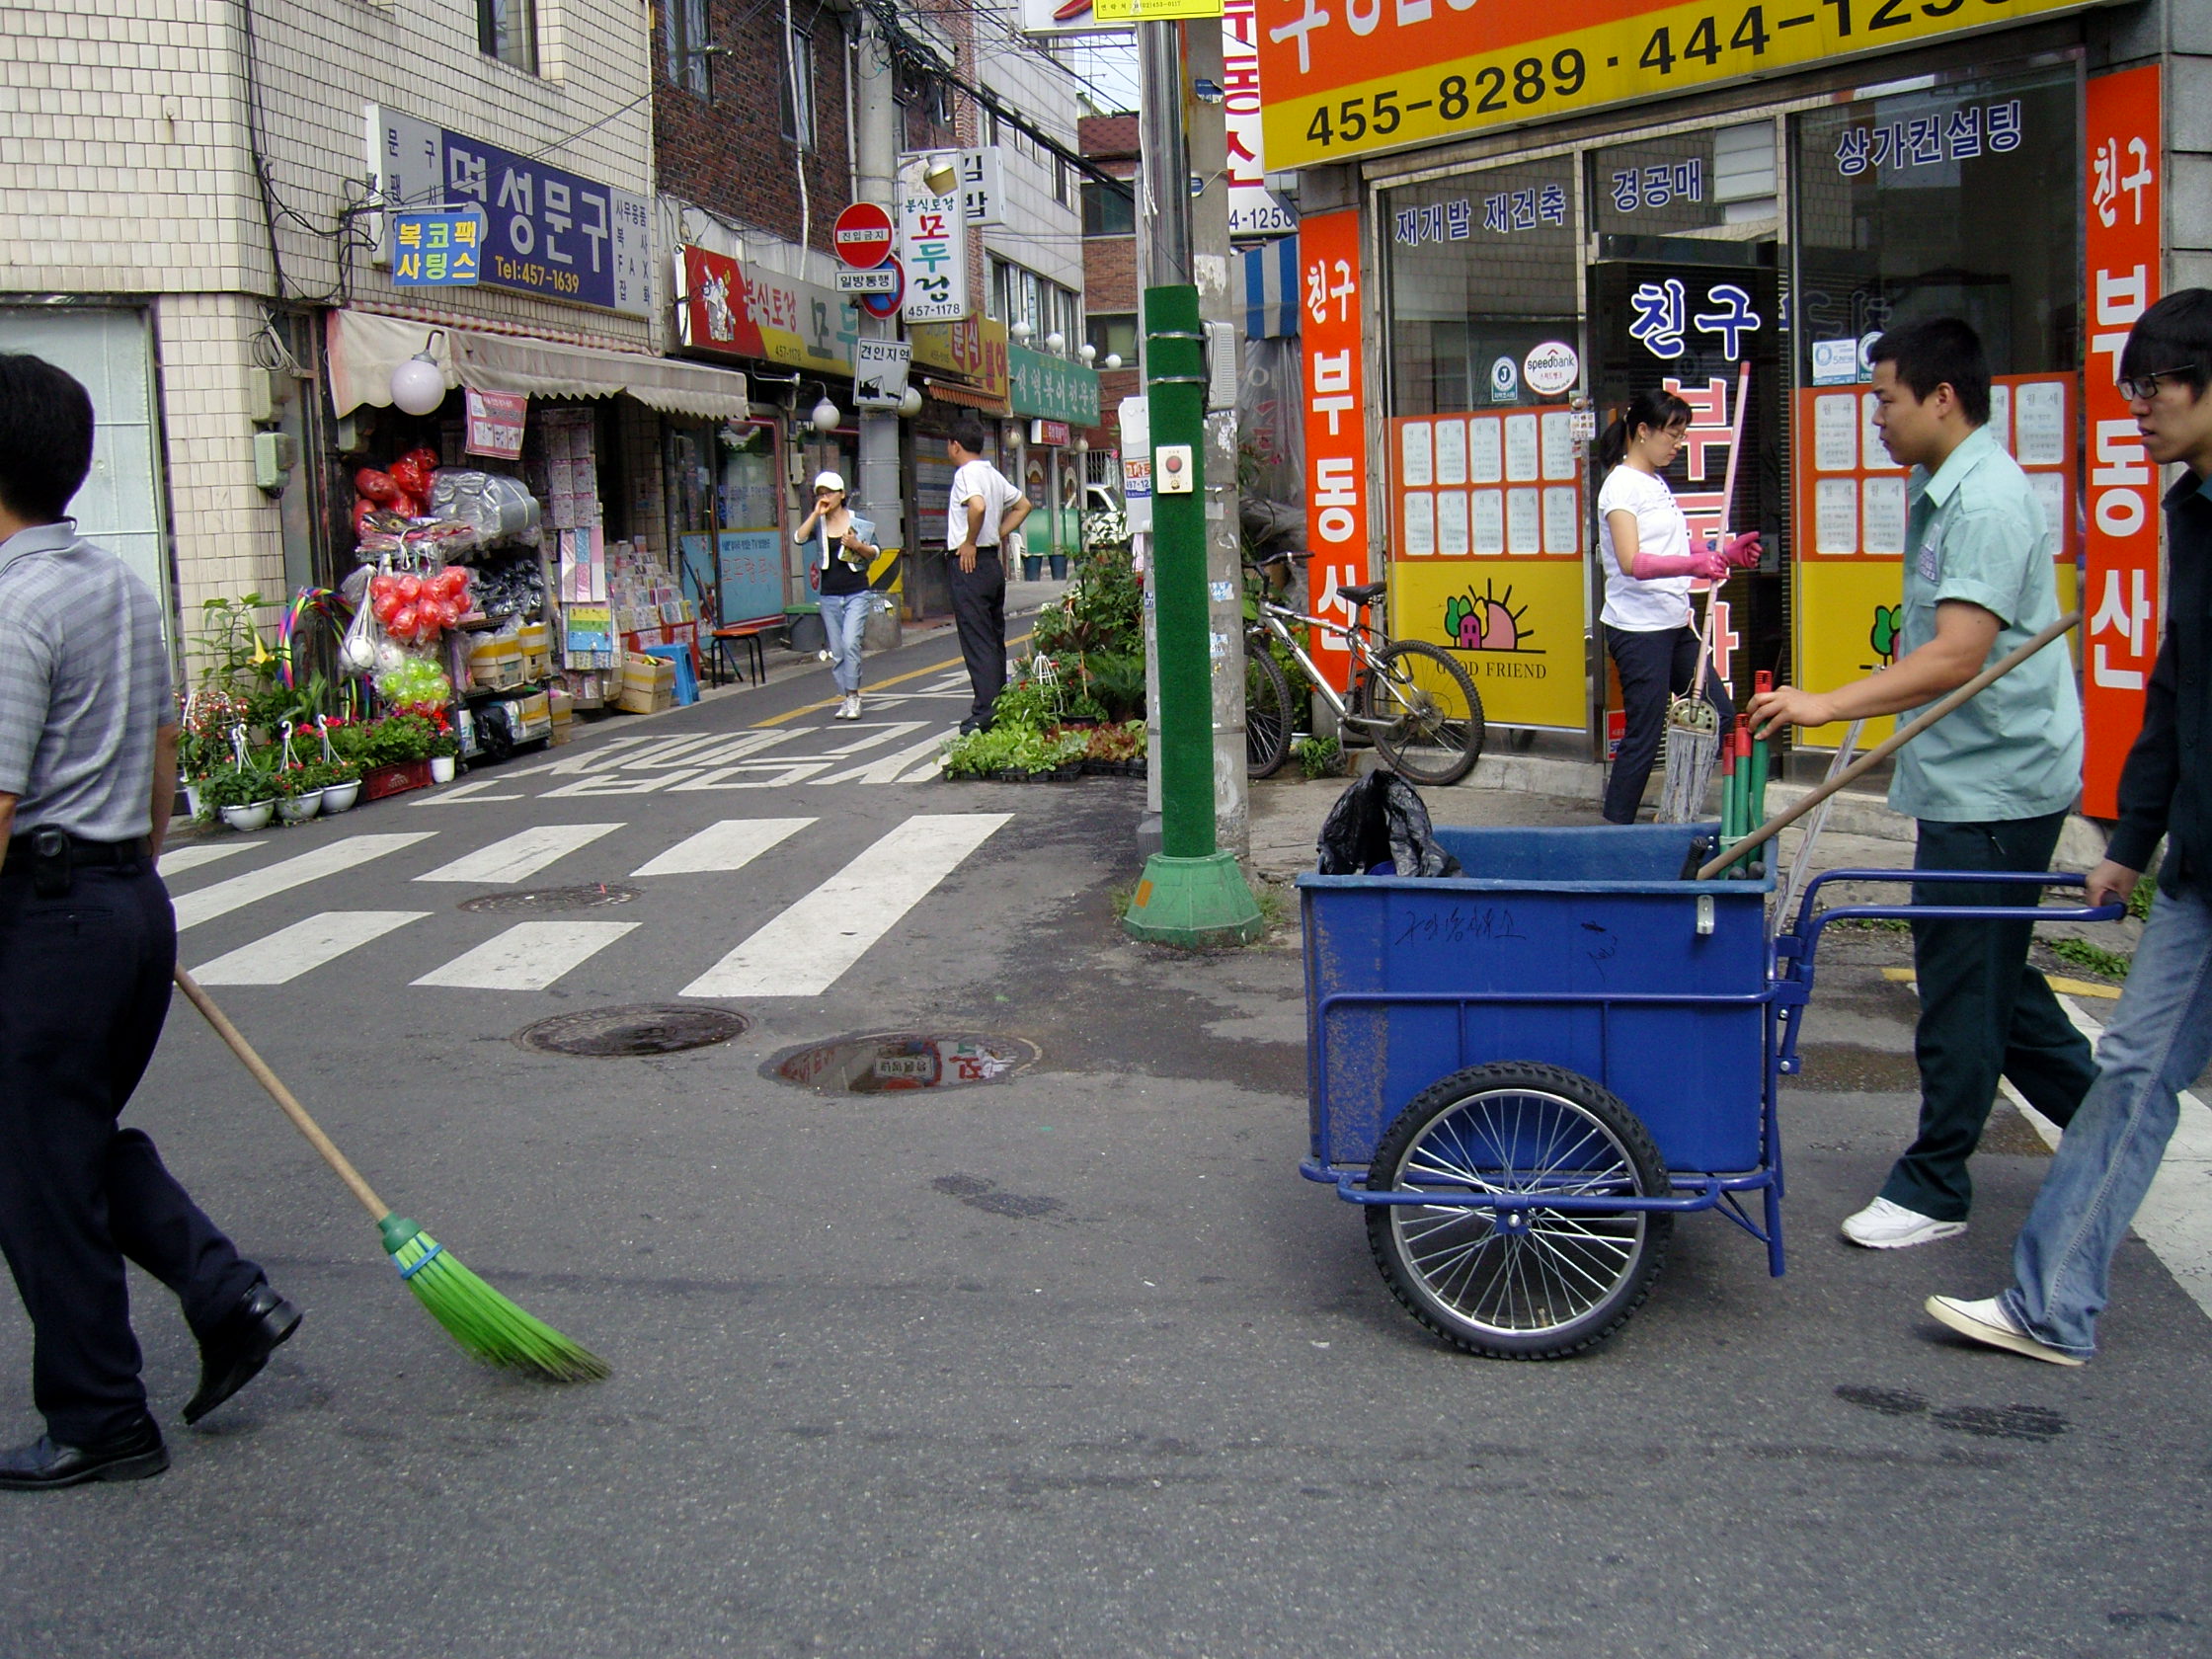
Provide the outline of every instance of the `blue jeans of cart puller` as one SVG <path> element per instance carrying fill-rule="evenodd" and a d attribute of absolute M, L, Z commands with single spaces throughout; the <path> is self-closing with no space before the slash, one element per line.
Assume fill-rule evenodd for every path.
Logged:
<path fill-rule="evenodd" d="M 2111 1024 L 2096 1048 L 2100 1073 L 2066 1130 L 2013 1253 L 2014 1284 L 2000 1299 L 2016 1323 L 2045 1343 L 2084 1357 L 2094 1353 L 2095 1322 L 2107 1301 L 2110 1262 L 2154 1177 L 2178 1118 L 2178 1094 L 2212 1059 L 2212 901 L 2187 890 L 2158 895 Z"/>
<path fill-rule="evenodd" d="M 839 692 L 850 695 L 860 690 L 862 647 L 866 622 L 873 604 L 873 593 L 865 591 L 847 594 L 818 594 L 818 599 L 828 648 L 831 655 L 833 680 Z"/>

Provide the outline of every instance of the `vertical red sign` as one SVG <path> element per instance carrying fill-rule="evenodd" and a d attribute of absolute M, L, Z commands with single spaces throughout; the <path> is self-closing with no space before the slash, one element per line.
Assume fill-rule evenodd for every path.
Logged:
<path fill-rule="evenodd" d="M 2085 582 L 2080 601 L 2087 616 L 2083 670 L 2087 741 L 2083 810 L 2094 817 L 2115 817 L 2118 773 L 2141 723 L 2146 682 L 2156 655 L 2160 592 L 2160 493 L 2156 474 L 2117 387 L 2119 357 L 2130 327 L 2158 295 L 2161 255 L 2161 142 L 2163 127 L 2160 70 L 2156 65 L 2089 79 L 2086 112 L 2086 313 L 2090 321 L 2084 393 L 2087 427 Z"/>
<path fill-rule="evenodd" d="M 1366 583 L 1369 571 L 1369 480 L 1362 354 L 1362 291 L 1358 211 L 1346 210 L 1306 217 L 1298 229 L 1304 377 L 1304 437 L 1309 550 L 1308 589 L 1317 614 L 1353 621 L 1357 609 L 1338 597 L 1339 589 Z M 1336 640 L 1315 632 L 1308 647 L 1315 664 L 1340 691 L 1348 685 L 1351 659 Z"/>

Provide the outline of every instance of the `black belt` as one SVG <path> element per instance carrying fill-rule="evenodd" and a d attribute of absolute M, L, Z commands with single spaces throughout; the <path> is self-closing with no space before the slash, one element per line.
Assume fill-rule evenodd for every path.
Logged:
<path fill-rule="evenodd" d="M 76 868 L 125 865 L 150 857 L 150 839 L 143 836 L 124 841 L 107 842 L 80 838 L 72 835 L 68 837 L 70 864 Z M 9 842 L 5 869 L 14 870 L 26 867 L 39 854 L 36 845 L 37 830 L 12 837 Z"/>

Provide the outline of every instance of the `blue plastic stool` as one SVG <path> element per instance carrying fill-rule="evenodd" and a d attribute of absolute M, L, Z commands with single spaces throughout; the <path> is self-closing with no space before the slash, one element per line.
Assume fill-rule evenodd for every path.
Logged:
<path fill-rule="evenodd" d="M 662 645 L 643 648 L 643 654 L 670 661 L 674 665 L 674 706 L 687 706 L 698 702 L 700 694 L 698 682 L 689 648 L 683 645 Z"/>

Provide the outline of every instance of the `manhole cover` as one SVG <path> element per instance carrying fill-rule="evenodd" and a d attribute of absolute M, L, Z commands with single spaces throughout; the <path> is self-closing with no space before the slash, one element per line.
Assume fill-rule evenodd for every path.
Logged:
<path fill-rule="evenodd" d="M 600 883 L 578 886 L 487 894 L 461 902 L 458 908 L 466 911 L 507 913 L 572 910 L 628 903 L 640 896 L 641 890 L 621 885 Z"/>
<path fill-rule="evenodd" d="M 524 1048 L 539 1052 L 577 1056 L 613 1057 L 662 1055 L 725 1042 L 747 1031 L 750 1023 L 744 1015 L 726 1009 L 680 1005 L 632 1005 L 581 1011 L 541 1020 L 517 1033 L 514 1040 Z"/>
<path fill-rule="evenodd" d="M 782 1053 L 762 1066 L 762 1075 L 823 1091 L 871 1093 L 943 1088 L 1006 1080 L 1038 1060 L 1037 1046 L 1021 1039 L 974 1033 L 931 1034 L 897 1032 L 848 1037 Z"/>

